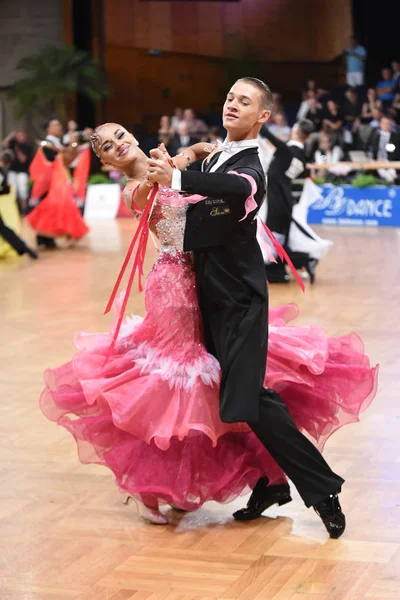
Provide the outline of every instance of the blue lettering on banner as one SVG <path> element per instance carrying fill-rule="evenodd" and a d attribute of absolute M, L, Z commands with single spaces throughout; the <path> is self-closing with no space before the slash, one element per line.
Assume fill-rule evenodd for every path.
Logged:
<path fill-rule="evenodd" d="M 364 188 L 355 188 L 351 186 L 332 186 L 326 185 L 320 187 L 321 195 L 309 208 L 308 215 L 308 223 L 313 224 L 318 223 L 332 225 L 367 226 L 372 227 L 383 226 L 400 227 L 400 187 L 373 186 Z"/>

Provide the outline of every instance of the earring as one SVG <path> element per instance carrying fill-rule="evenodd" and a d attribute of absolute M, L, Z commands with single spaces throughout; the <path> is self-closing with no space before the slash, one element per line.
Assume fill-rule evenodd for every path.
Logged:
<path fill-rule="evenodd" d="M 137 146 L 139 146 L 139 142 L 135 139 L 135 142 Z"/>

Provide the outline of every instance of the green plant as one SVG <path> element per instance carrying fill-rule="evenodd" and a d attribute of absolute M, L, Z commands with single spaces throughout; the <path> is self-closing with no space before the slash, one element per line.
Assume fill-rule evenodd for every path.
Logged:
<path fill-rule="evenodd" d="M 357 188 L 362 188 L 370 186 L 376 185 L 377 181 L 377 179 L 374 175 L 370 174 L 363 173 L 359 173 L 351 182 L 351 186 L 352 185 Z"/>
<path fill-rule="evenodd" d="M 9 91 L 9 97 L 14 103 L 15 116 L 19 118 L 28 116 L 33 121 L 53 115 L 61 120 L 65 120 L 68 94 L 79 92 L 95 103 L 107 95 L 109 91 L 105 76 L 97 65 L 93 62 L 88 53 L 72 47 L 46 47 L 36 55 L 22 58 L 17 67 L 24 74 Z"/>
<path fill-rule="evenodd" d="M 324 185 L 326 182 L 326 177 L 323 175 L 317 175 L 313 177 L 313 182 L 317 185 Z"/>
<path fill-rule="evenodd" d="M 114 182 L 113 181 L 109 179 L 109 177 L 104 174 L 92 174 L 88 179 L 88 185 L 107 184 L 111 184 Z"/>

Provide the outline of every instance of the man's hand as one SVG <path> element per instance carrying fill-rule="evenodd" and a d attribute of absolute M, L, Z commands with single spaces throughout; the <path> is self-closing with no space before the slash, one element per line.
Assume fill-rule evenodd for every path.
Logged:
<path fill-rule="evenodd" d="M 147 176 L 148 180 L 154 183 L 157 182 L 161 185 L 168 187 L 170 187 L 172 182 L 173 167 L 171 165 L 171 160 L 167 152 L 160 148 L 151 150 L 150 153 L 151 158 L 148 161 L 148 169 Z"/>

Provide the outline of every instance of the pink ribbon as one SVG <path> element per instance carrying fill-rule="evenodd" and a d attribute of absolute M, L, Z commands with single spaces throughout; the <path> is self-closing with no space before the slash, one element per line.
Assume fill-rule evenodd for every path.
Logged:
<path fill-rule="evenodd" d="M 128 281 L 113 337 L 104 364 L 106 364 L 115 346 L 125 312 L 128 300 L 131 290 L 135 274 L 138 270 L 138 283 L 140 293 L 143 289 L 142 283 L 144 259 L 149 235 L 149 219 L 152 207 L 158 191 L 158 184 L 154 184 L 145 208 L 142 213 L 137 230 L 133 238 L 107 305 L 104 314 L 107 314 L 111 309 L 115 299 L 124 274 L 132 255 L 137 242 L 137 248 Z M 133 203 L 139 187 L 137 186 L 133 192 L 132 199 Z"/>

